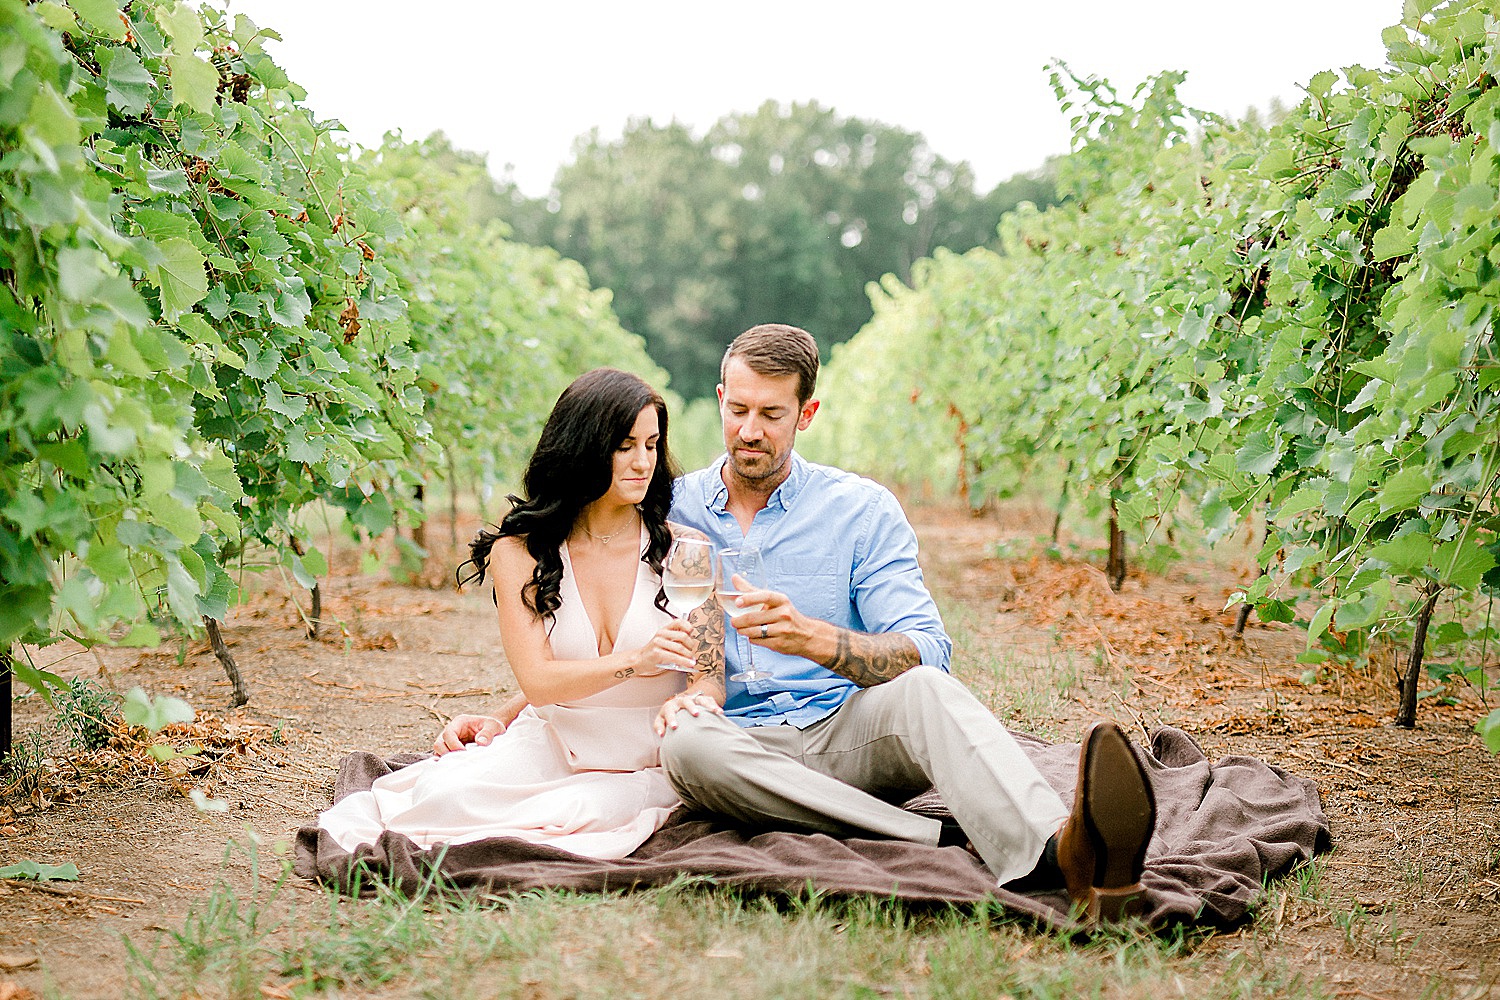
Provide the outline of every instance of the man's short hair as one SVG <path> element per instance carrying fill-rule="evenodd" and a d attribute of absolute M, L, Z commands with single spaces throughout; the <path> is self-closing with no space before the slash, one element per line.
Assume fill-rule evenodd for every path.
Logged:
<path fill-rule="evenodd" d="M 772 377 L 794 374 L 798 377 L 797 392 L 799 405 L 807 404 L 815 390 L 819 364 L 818 348 L 815 339 L 803 329 L 784 324 L 759 324 L 742 333 L 731 342 L 722 359 L 720 377 L 723 383 L 729 360 L 739 358 L 755 373 Z"/>

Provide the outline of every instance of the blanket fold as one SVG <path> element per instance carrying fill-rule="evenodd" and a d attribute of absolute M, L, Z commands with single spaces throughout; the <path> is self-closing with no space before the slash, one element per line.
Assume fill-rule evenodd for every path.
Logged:
<path fill-rule="evenodd" d="M 541 888 L 600 891 L 662 886 L 693 876 L 751 891 L 796 895 L 811 887 L 832 896 L 869 894 L 912 902 L 969 904 L 990 900 L 1051 927 L 1070 928 L 1068 898 L 1059 891 L 1022 893 L 995 886 L 992 874 L 967 851 L 891 840 L 835 839 L 824 835 L 744 829 L 724 819 L 680 810 L 630 857 L 606 862 L 501 837 L 424 853 L 403 836 L 388 833 L 350 855 L 312 825 L 297 831 L 295 872 L 351 891 L 370 884 L 372 873 L 409 894 L 424 892 L 438 880 L 449 891 L 505 893 Z M 1155 792 L 1159 820 L 1148 851 L 1143 881 L 1146 892 L 1145 922 L 1153 927 L 1182 922 L 1226 928 L 1247 918 L 1266 884 L 1332 844 L 1316 784 L 1252 757 L 1235 755 L 1211 763 L 1186 732 L 1165 726 L 1152 734 L 1150 749 L 1138 748 Z M 1073 796 L 1079 750 L 1077 743 L 1052 744 L 1018 732 L 1021 747 L 1066 802 Z M 385 760 L 368 753 L 352 753 L 343 760 L 335 784 L 334 799 L 369 787 L 379 776 L 422 758 L 411 754 Z M 942 818 L 950 815 L 935 791 L 906 802 L 906 809 Z"/>

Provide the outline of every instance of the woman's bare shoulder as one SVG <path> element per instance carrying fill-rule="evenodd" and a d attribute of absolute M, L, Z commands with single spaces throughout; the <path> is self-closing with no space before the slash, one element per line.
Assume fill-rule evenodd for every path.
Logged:
<path fill-rule="evenodd" d="M 528 574 L 535 565 L 536 561 L 530 553 L 523 538 L 516 536 L 503 536 L 495 541 L 492 551 L 492 559 L 497 567 L 510 571 L 524 570 Z"/>
<path fill-rule="evenodd" d="M 710 541 L 709 537 L 701 531 L 686 525 L 679 524 L 675 522 L 668 521 L 667 525 L 674 538 L 684 538 L 705 541 Z"/>

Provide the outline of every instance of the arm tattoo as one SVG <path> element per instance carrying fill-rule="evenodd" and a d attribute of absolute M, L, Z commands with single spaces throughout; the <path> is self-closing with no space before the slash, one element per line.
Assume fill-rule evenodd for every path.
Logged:
<path fill-rule="evenodd" d="M 687 622 L 696 648 L 695 657 L 697 668 L 691 679 L 704 690 L 711 691 L 722 704 L 725 692 L 725 615 L 722 608 L 711 599 L 688 615 Z"/>
<path fill-rule="evenodd" d="M 823 665 L 863 687 L 870 687 L 891 680 L 920 663 L 921 655 L 914 642 L 906 635 L 896 632 L 872 634 L 839 628 L 836 649 L 833 658 Z"/>

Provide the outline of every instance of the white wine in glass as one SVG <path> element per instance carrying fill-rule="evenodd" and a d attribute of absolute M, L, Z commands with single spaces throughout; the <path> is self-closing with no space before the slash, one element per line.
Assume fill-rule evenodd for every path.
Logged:
<path fill-rule="evenodd" d="M 662 568 L 663 589 L 666 595 L 668 612 L 675 618 L 682 619 L 713 596 L 716 578 L 716 564 L 711 543 L 704 539 L 676 538 L 671 544 Z M 693 670 L 674 664 L 660 664 L 664 667 L 689 673 Z"/>
<path fill-rule="evenodd" d="M 717 598 L 727 614 L 731 617 L 758 609 L 760 605 L 739 606 L 735 602 L 742 594 L 763 588 L 764 580 L 763 568 L 759 551 L 755 549 L 729 550 L 719 552 L 719 574 Z M 747 642 L 745 669 L 730 675 L 729 679 L 741 682 L 770 679 L 773 675 L 756 667 L 754 660 L 753 645 Z M 745 583 L 743 587 L 736 581 L 736 577 Z"/>

